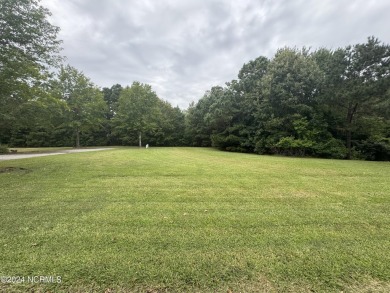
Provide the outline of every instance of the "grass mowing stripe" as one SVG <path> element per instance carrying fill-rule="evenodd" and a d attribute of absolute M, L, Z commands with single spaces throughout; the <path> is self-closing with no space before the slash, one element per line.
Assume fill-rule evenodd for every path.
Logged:
<path fill-rule="evenodd" d="M 14 167 L 29 171 L 0 173 L 0 198 L 2 202 L 0 209 L 0 275 L 58 275 L 62 277 L 62 284 L 0 284 L 0 289 L 24 290 L 28 288 L 47 290 L 103 290 L 110 288 L 131 292 L 150 290 L 224 292 L 228 289 L 247 292 L 264 291 L 304 291 L 377 290 L 386 291 L 390 283 L 390 256 L 390 219 L 390 163 L 289 158 L 226 153 L 210 149 L 186 148 L 154 148 L 144 149 L 124 148 L 104 152 L 84 153 L 1 162 L 0 167 Z"/>

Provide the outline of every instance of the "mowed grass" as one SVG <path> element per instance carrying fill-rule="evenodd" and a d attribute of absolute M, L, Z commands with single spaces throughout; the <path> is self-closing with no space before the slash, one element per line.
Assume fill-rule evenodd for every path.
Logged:
<path fill-rule="evenodd" d="M 104 292 L 367 292 L 390 292 L 390 164 L 385 162 L 344 161 L 263 156 L 222 152 L 211 149 L 187 148 L 154 148 L 144 149 L 124 148 L 106 151 L 55 156 L 0 162 L 0 168 L 15 167 L 0 174 L 0 276 L 61 276 L 61 283 L 36 283 L 26 282 L 19 284 L 0 283 L 0 289 L 5 291 Z"/>

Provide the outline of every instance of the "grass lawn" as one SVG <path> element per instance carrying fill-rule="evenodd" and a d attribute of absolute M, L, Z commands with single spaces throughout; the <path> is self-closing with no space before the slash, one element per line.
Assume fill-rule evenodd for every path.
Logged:
<path fill-rule="evenodd" d="M 390 292 L 390 162 L 345 161 L 262 156 L 221 152 L 211 149 L 187 148 L 151 148 L 147 149 L 119 148 L 100 152 L 80 153 L 0 162 L 0 276 L 17 276 L 26 278 L 24 283 L 8 284 L 9 279 L 3 278 L 0 284 L 0 291 L 69 292 L 338 292 Z M 53 276 L 51 283 L 35 278 L 28 280 L 32 276 Z M 55 283 L 58 275 L 62 283 Z"/>

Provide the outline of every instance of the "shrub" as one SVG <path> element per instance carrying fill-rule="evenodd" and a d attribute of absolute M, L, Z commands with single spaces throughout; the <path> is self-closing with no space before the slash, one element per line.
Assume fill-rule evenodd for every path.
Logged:
<path fill-rule="evenodd" d="M 0 154 L 4 154 L 9 153 L 9 150 L 7 146 L 5 145 L 0 145 Z"/>
<path fill-rule="evenodd" d="M 325 158 L 339 159 L 343 159 L 346 157 L 347 153 L 347 149 L 344 144 L 343 141 L 333 138 L 332 138 L 325 142 L 319 143 L 314 146 L 314 150 L 315 156 Z"/>
<path fill-rule="evenodd" d="M 216 147 L 220 149 L 235 152 L 245 152 L 245 149 L 241 147 L 241 142 L 240 137 L 230 134 L 226 136 L 222 134 L 216 134 L 211 136 L 212 144 L 213 147 Z"/>
<path fill-rule="evenodd" d="M 284 137 L 280 139 L 278 143 L 275 145 L 276 151 L 277 149 L 278 154 L 280 154 L 292 156 L 304 156 L 309 152 L 310 152 L 312 147 L 314 143 L 312 141 L 305 139 L 296 139 L 291 136 L 287 136 L 289 137 Z"/>
<path fill-rule="evenodd" d="M 373 140 L 367 140 L 359 142 L 356 147 L 364 159 L 374 161 L 390 161 L 390 139 L 382 139 L 377 141 Z"/>

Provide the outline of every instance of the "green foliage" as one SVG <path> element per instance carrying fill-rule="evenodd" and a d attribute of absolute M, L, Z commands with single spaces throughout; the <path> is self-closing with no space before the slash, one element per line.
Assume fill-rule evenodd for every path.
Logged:
<path fill-rule="evenodd" d="M 326 61 L 320 63 L 326 76 L 326 82 L 323 91 L 324 98 L 323 102 L 330 110 L 341 122 L 337 127 L 343 134 L 338 136 L 343 138 L 348 149 L 347 158 L 351 158 L 354 140 L 360 140 L 358 127 L 364 119 L 378 118 L 389 119 L 384 110 L 379 110 L 380 105 L 386 105 L 386 100 L 388 100 L 388 90 L 390 86 L 390 46 L 379 42 L 376 38 L 370 37 L 365 44 L 358 44 L 334 51 L 327 55 Z"/>
<path fill-rule="evenodd" d="M 106 120 L 103 127 L 103 132 L 102 130 L 97 138 L 101 143 L 109 145 L 120 145 L 121 142 L 118 136 L 113 133 L 113 119 L 116 114 L 118 110 L 119 97 L 121 92 L 123 88 L 120 84 L 116 84 L 109 88 L 103 88 L 102 90 L 104 99 L 106 103 L 107 107 L 106 116 Z M 100 143 L 96 143 L 96 145 L 100 145 Z M 92 139 L 93 143 L 96 140 Z"/>
<path fill-rule="evenodd" d="M 4 154 L 9 153 L 9 149 L 8 146 L 4 145 L 0 145 L 0 154 Z"/>
<path fill-rule="evenodd" d="M 80 135 L 102 129 L 107 111 L 107 106 L 103 98 L 103 93 L 81 72 L 68 65 L 66 67 L 62 66 L 58 75 L 57 79 L 52 81 L 53 95 L 58 99 L 64 102 L 66 106 L 64 115 L 65 117 L 65 125 L 73 129 L 75 138 L 75 146 L 80 147 Z"/>
<path fill-rule="evenodd" d="M 294 137 L 288 136 L 290 137 L 284 137 L 279 140 L 279 142 L 275 144 L 276 150 L 277 148 L 277 153 L 286 155 L 295 156 L 303 156 L 308 152 L 310 152 L 314 144 L 313 141 L 312 141 L 305 139 L 295 139 Z"/>
<path fill-rule="evenodd" d="M 108 110 L 107 115 L 107 119 L 111 119 L 114 117 L 116 112 L 117 112 L 118 106 L 119 97 L 123 88 L 120 84 L 116 84 L 109 88 L 103 88 L 102 90 L 104 97 L 104 99 L 107 104 L 107 108 Z"/>
<path fill-rule="evenodd" d="M 390 137 L 389 128 L 390 98 L 390 46 L 381 43 L 371 36 L 366 43 L 349 46 L 332 51 L 323 48 L 311 53 L 307 49 L 285 48 L 279 50 L 271 60 L 264 57 L 260 57 L 244 65 L 238 74 L 239 80 L 228 83 L 226 87 L 214 87 L 196 104 L 191 105 L 187 114 L 187 131 L 190 142 L 196 146 L 205 146 L 212 145 L 224 150 L 255 152 L 261 154 L 281 154 L 295 156 L 314 156 L 330 158 L 360 158 L 374 160 L 388 160 L 386 143 L 381 141 Z"/>
<path fill-rule="evenodd" d="M 177 107 L 173 108 L 169 102 L 160 100 L 158 102 L 159 113 L 158 120 L 158 128 L 152 133 L 147 137 L 149 144 L 160 146 L 180 146 L 185 145 L 184 137 L 185 127 L 185 117 L 183 112 Z"/>
<path fill-rule="evenodd" d="M 140 82 L 134 82 L 131 87 L 127 87 L 122 90 L 119 99 L 118 112 L 114 119 L 115 131 L 119 136 L 124 144 L 128 144 L 132 145 L 137 144 L 140 146 L 142 145 L 142 135 L 146 132 L 151 132 L 157 128 L 157 118 L 158 112 L 157 104 L 158 98 L 149 85 L 138 83 Z"/>
<path fill-rule="evenodd" d="M 165 146 L 182 145 L 184 142 L 184 115 L 179 108 L 174 108 L 167 102 L 160 99 L 152 89 L 150 85 L 134 82 L 131 87 L 126 87 L 121 91 L 118 102 L 118 111 L 112 120 L 113 126 L 113 133 L 121 140 L 124 145 L 137 145 L 142 146 L 142 141 L 152 145 Z"/>
<path fill-rule="evenodd" d="M 61 59 L 58 54 L 60 50 L 60 43 L 57 39 L 59 28 L 54 26 L 49 23 L 48 18 L 51 12 L 39 5 L 39 1 L 29 0 L 2 0 L 0 3 L 0 45 L 0 137 L 9 138 L 11 133 L 15 127 L 25 127 L 33 122 L 38 115 L 23 116 L 23 108 L 29 107 L 28 103 L 35 103 L 44 93 L 44 86 L 49 75 L 49 67 L 56 66 Z"/>
<path fill-rule="evenodd" d="M 222 149 L 222 150 L 240 152 L 245 152 L 245 149 L 241 147 L 241 141 L 240 137 L 230 134 L 227 136 L 220 134 L 214 134 L 216 135 L 212 135 L 211 140 L 212 138 L 212 146 L 215 147 Z"/>
<path fill-rule="evenodd" d="M 110 88 L 99 89 L 81 72 L 70 66 L 61 66 L 55 78 L 49 70 L 60 64 L 60 42 L 57 38 L 58 29 L 47 20 L 51 13 L 34 0 L 1 0 L 0 8 L 0 142 L 15 146 L 48 146 L 113 145 L 120 144 L 141 146 L 142 142 L 160 146 L 190 145 L 195 146 L 212 146 L 228 151 L 333 158 L 353 158 L 373 160 L 389 160 L 390 116 L 390 46 L 371 36 L 366 42 L 332 50 L 322 48 L 313 52 L 305 48 L 280 48 L 272 59 L 261 56 L 243 65 L 238 74 L 238 79 L 230 81 L 224 86 L 214 86 L 196 103 L 192 103 L 186 111 L 176 108 L 159 98 L 149 85 L 136 82 L 124 88 L 117 83 Z"/>
<path fill-rule="evenodd" d="M 357 143 L 356 150 L 360 153 L 361 157 L 369 160 L 376 161 L 390 161 L 390 138 L 386 138 L 388 139 L 382 139 L 378 141 L 373 139 L 362 141 Z"/>
<path fill-rule="evenodd" d="M 186 115 L 186 136 L 189 141 L 191 146 L 201 146 L 205 147 L 207 146 L 211 146 L 211 138 L 212 130 L 210 126 L 207 122 L 206 116 L 207 112 L 211 105 L 212 101 L 213 100 L 209 97 L 209 93 L 206 93 L 203 98 L 199 100 L 196 104 L 191 104 L 188 109 Z"/>
<path fill-rule="evenodd" d="M 313 153 L 317 156 L 322 158 L 343 159 L 346 157 L 347 153 L 347 149 L 344 144 L 342 140 L 336 139 L 332 137 L 330 137 L 326 140 L 324 140 L 318 143 L 313 146 Z"/>
<path fill-rule="evenodd" d="M 284 48 L 278 51 L 268 67 L 267 72 L 262 81 L 264 100 L 265 105 L 272 108 L 272 113 L 279 117 L 298 113 L 304 115 L 309 115 L 313 111 L 312 107 L 316 105 L 318 93 L 318 89 L 321 85 L 323 75 L 318 66 L 305 50 L 299 51 L 295 49 Z"/>

